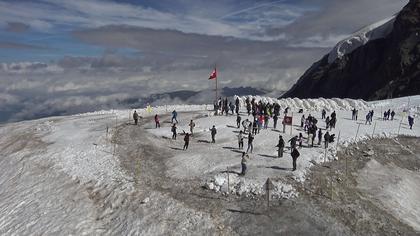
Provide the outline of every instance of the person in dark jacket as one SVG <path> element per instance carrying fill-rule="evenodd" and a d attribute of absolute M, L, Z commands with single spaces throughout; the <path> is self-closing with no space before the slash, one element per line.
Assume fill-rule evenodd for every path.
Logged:
<path fill-rule="evenodd" d="M 190 134 L 188 133 L 186 133 L 184 139 L 184 145 L 183 150 L 187 150 L 189 145 L 190 138 Z"/>
<path fill-rule="evenodd" d="M 298 136 L 297 135 L 293 137 L 287 142 L 290 142 L 291 151 L 293 151 L 294 148 L 296 148 L 297 140 L 298 140 Z"/>
<path fill-rule="evenodd" d="M 175 119 L 176 123 L 178 123 L 177 118 L 178 113 L 177 113 L 175 109 L 172 113 L 172 116 L 171 123 L 173 123 Z"/>
<path fill-rule="evenodd" d="M 321 145 L 322 137 L 322 130 L 323 129 L 319 128 L 318 135 L 318 145 Z"/>
<path fill-rule="evenodd" d="M 174 125 L 171 127 L 172 134 L 173 132 L 172 139 L 176 140 L 177 135 L 177 131 L 176 133 L 177 129 L 176 124 L 172 124 Z"/>
<path fill-rule="evenodd" d="M 296 148 L 294 148 L 291 153 L 292 158 L 293 162 L 293 171 L 297 170 L 296 169 L 296 164 L 297 166 L 296 162 L 297 158 L 301 155 L 300 154 Z"/>
<path fill-rule="evenodd" d="M 214 125 L 213 126 L 210 130 L 211 131 L 212 143 L 215 143 L 215 136 L 217 132 L 217 131 Z"/>
<path fill-rule="evenodd" d="M 134 122 L 136 126 L 138 124 L 138 120 L 139 116 L 137 112 L 135 111 L 134 110 L 133 116 Z"/>
<path fill-rule="evenodd" d="M 328 145 L 330 141 L 330 135 L 328 131 L 327 131 L 324 136 L 324 142 L 325 148 L 328 148 Z"/>
<path fill-rule="evenodd" d="M 238 113 L 237 115 L 236 121 L 237 125 L 237 128 L 240 128 L 241 121 L 241 117 Z"/>
<path fill-rule="evenodd" d="M 281 135 L 279 135 L 279 141 L 277 146 L 275 147 L 278 147 L 278 158 L 279 158 L 283 157 L 283 153 L 285 145 L 285 143 Z"/>
<path fill-rule="evenodd" d="M 275 114 L 274 113 L 273 120 L 273 125 L 274 129 L 276 129 L 278 118 L 279 117 Z"/>

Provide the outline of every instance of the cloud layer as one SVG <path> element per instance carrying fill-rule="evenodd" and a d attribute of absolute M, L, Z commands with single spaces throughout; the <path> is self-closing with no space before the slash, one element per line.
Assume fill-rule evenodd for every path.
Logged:
<path fill-rule="evenodd" d="M 214 85 L 206 79 L 215 63 L 220 73 L 220 85 L 232 87 L 250 86 L 267 90 L 274 96 L 289 88 L 310 65 L 327 53 L 335 43 L 363 26 L 387 17 L 399 11 L 408 0 L 356 0 L 352 1 L 336 0 L 257 1 L 245 0 L 206 1 L 202 0 L 121 1 L 77 0 L 40 0 L 36 1 L 0 1 L 0 102 L 0 122 L 35 118 L 49 115 L 70 114 L 98 109 L 106 109 L 121 106 L 121 101 L 144 97 L 154 93 L 163 93 L 178 90 L 190 90 L 197 91 L 210 88 Z"/>

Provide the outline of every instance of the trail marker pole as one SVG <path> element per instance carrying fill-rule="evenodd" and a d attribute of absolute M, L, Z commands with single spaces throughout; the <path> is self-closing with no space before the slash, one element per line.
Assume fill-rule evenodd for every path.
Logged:
<path fill-rule="evenodd" d="M 292 131 L 293 121 L 293 113 L 292 111 L 292 116 L 291 117 L 292 121 L 290 127 L 290 135 L 292 135 Z"/>
<path fill-rule="evenodd" d="M 270 193 L 270 189 L 271 191 L 274 187 L 274 186 L 271 180 L 269 179 L 271 178 L 267 178 L 267 180 L 265 184 L 264 185 L 265 191 L 266 189 L 267 201 L 267 210 L 269 210 Z"/>
<path fill-rule="evenodd" d="M 332 164 L 331 162 L 330 169 L 330 195 L 332 201 L 333 199 L 333 173 L 332 168 Z"/>
<path fill-rule="evenodd" d="M 373 130 L 372 135 L 373 136 L 375 132 L 376 126 L 376 121 L 375 121 Z"/>
<path fill-rule="evenodd" d="M 324 162 L 326 162 L 327 154 L 327 147 L 325 147 L 324 150 L 325 150 L 324 157 Z M 328 142 L 328 141 L 327 140 L 327 142 Z"/>
<path fill-rule="evenodd" d="M 355 139 L 357 139 L 358 134 L 360 127 L 361 124 L 359 122 L 358 126 Z"/>
<path fill-rule="evenodd" d="M 398 134 L 397 135 L 401 134 L 400 133 L 400 130 L 402 122 L 402 119 L 400 123 L 399 122 Z"/>
<path fill-rule="evenodd" d="M 230 194 L 230 177 L 229 174 L 230 176 L 229 171 L 229 167 L 227 167 L 227 193 Z"/>

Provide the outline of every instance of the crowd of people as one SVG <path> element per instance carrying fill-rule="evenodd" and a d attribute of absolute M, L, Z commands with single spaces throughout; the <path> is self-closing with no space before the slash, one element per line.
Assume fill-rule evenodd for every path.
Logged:
<path fill-rule="evenodd" d="M 277 103 L 272 103 L 260 101 L 256 102 L 255 98 L 246 97 L 243 105 L 238 97 L 233 102 L 228 100 L 228 98 L 223 99 L 219 98 L 214 104 L 214 115 L 236 115 L 236 128 L 240 129 L 237 136 L 238 144 L 238 150 L 242 150 L 242 157 L 241 162 L 242 170 L 241 175 L 245 175 L 247 168 L 247 161 L 250 157 L 248 155 L 254 151 L 254 141 L 256 137 L 261 131 L 269 128 L 271 118 L 273 121 L 271 127 L 276 130 L 282 107 Z M 300 154 L 298 149 L 302 148 L 304 140 L 306 138 L 306 146 L 310 148 L 317 147 L 328 149 L 330 143 L 334 142 L 335 134 L 329 133 L 336 127 L 337 119 L 337 115 L 334 110 L 328 117 L 327 112 L 324 108 L 321 112 L 321 120 L 325 120 L 325 129 L 318 127 L 318 120 L 310 114 L 306 115 L 302 114 L 300 121 L 300 133 L 288 140 L 290 153 L 292 158 L 293 172 L 297 168 L 296 162 Z M 183 131 L 184 139 L 183 151 L 188 149 L 190 140 L 194 133 L 195 122 L 191 119 L 189 123 L 189 132 Z M 176 110 L 172 111 L 171 124 L 172 139 L 176 141 L 177 135 L 178 114 Z M 286 143 L 282 135 L 279 135 L 278 143 L 275 147 L 277 150 L 277 157 L 282 159 L 286 147 Z M 209 129 L 211 137 L 211 143 L 216 143 L 217 130 L 215 124 Z M 394 120 L 395 112 L 390 110 L 384 112 L 383 120 Z M 367 114 L 365 124 L 371 124 L 373 119 L 374 111 L 370 110 Z M 283 124 L 283 133 L 285 133 L 285 125 L 284 117 L 288 116 L 289 107 L 285 107 L 283 111 L 282 126 Z M 352 120 L 358 121 L 358 109 L 352 108 Z M 242 104 L 247 112 L 243 115 L 248 117 L 244 120 L 239 112 Z M 160 117 L 156 114 L 154 118 L 156 128 L 160 128 Z M 408 115 L 408 122 L 411 130 L 414 123 L 414 117 Z M 139 117 L 136 110 L 133 115 L 134 122 L 137 126 Z M 247 147 L 244 152 L 244 139 L 247 138 Z M 304 113 L 301 108 L 298 113 Z M 317 139 L 317 144 L 314 140 Z M 321 144 L 323 140 L 324 145 Z M 302 133 L 305 133 L 305 137 Z"/>

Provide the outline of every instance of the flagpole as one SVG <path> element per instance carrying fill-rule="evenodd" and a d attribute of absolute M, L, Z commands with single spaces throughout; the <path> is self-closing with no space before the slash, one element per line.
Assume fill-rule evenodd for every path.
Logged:
<path fill-rule="evenodd" d="M 218 87 L 217 80 L 218 82 L 217 70 L 216 63 L 215 65 L 215 69 L 216 73 L 215 84 L 216 82 L 215 86 L 216 92 L 215 90 L 216 99 L 216 103 L 218 100 Z"/>

